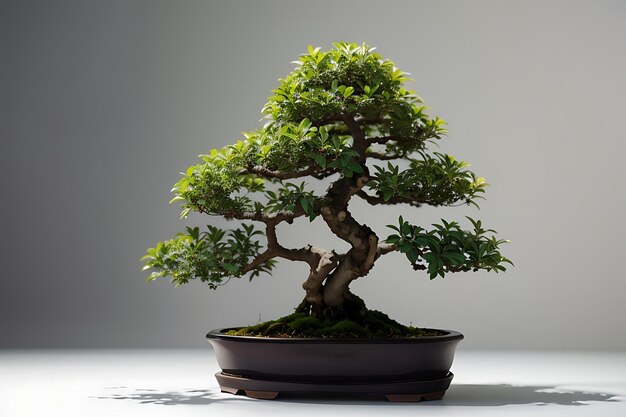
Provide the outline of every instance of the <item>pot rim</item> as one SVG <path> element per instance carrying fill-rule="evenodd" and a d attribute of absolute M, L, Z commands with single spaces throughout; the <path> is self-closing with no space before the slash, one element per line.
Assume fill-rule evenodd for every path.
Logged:
<path fill-rule="evenodd" d="M 452 330 L 424 328 L 426 330 L 435 330 L 447 333 L 439 336 L 426 336 L 410 337 L 388 338 L 350 338 L 296 337 L 284 337 L 246 336 L 228 335 L 224 332 L 239 328 L 237 327 L 225 328 L 215 329 L 206 334 L 206 339 L 216 339 L 233 342 L 255 343 L 312 344 L 404 344 L 411 343 L 415 344 L 426 343 L 434 343 L 465 339 L 462 333 Z"/>

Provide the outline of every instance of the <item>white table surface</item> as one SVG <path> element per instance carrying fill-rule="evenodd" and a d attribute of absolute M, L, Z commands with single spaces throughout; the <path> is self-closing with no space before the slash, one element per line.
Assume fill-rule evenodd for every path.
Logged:
<path fill-rule="evenodd" d="M 443 400 L 418 403 L 392 403 L 367 399 L 319 397 L 281 398 L 272 401 L 249 399 L 220 392 L 213 374 L 219 370 L 213 352 L 207 350 L 156 350 L 0 351 L 0 417 L 45 416 L 83 417 L 114 416 L 150 417 L 167 416 L 306 416 L 330 415 L 389 416 L 419 415 L 448 416 L 609 416 L 626 417 L 626 353 L 520 352 L 498 352 L 458 351 L 452 370 L 455 374 L 452 385 Z"/>

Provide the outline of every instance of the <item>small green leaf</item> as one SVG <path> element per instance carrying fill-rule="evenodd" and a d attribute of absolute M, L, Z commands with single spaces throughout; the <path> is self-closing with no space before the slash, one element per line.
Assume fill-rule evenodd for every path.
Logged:
<path fill-rule="evenodd" d="M 229 263 L 224 263 L 223 266 L 226 270 L 232 273 L 236 273 L 239 271 L 239 267 L 233 264 Z"/>
<path fill-rule="evenodd" d="M 325 142 L 328 138 L 328 130 L 325 128 L 327 127 L 321 126 L 319 130 L 320 137 L 321 137 L 323 142 Z"/>
<path fill-rule="evenodd" d="M 385 242 L 391 244 L 396 244 L 401 240 L 400 236 L 393 234 L 395 235 L 391 235 L 386 238 Z"/>
<path fill-rule="evenodd" d="M 455 266 L 461 265 L 465 263 L 465 256 L 460 253 L 448 252 L 444 252 L 442 255 L 447 258 L 450 259 Z"/>
<path fill-rule="evenodd" d="M 301 197 L 300 199 L 300 203 L 305 212 L 305 213 L 309 213 L 311 210 L 311 204 L 308 198 L 306 197 Z"/>
<path fill-rule="evenodd" d="M 185 201 L 185 198 L 184 198 L 179 195 L 177 195 L 169 201 L 169 204 L 171 204 L 178 201 Z"/>
<path fill-rule="evenodd" d="M 418 254 L 416 250 L 413 248 L 406 253 L 406 255 L 407 257 L 412 264 L 416 262 L 418 258 Z"/>
<path fill-rule="evenodd" d="M 180 217 L 180 219 L 186 218 L 189 213 L 191 210 L 190 208 L 186 208 L 181 212 Z"/>
<path fill-rule="evenodd" d="M 316 154 L 314 158 L 316 162 L 320 167 L 325 168 L 326 168 L 327 162 L 327 161 L 324 155 L 320 154 Z"/>
<path fill-rule="evenodd" d="M 364 170 L 362 166 L 358 163 L 354 161 L 349 161 L 347 164 L 347 168 L 354 172 L 359 174 L 364 172 Z"/>
<path fill-rule="evenodd" d="M 410 234 L 411 230 L 411 225 L 407 222 L 402 222 L 400 226 L 401 234 L 405 236 Z"/>

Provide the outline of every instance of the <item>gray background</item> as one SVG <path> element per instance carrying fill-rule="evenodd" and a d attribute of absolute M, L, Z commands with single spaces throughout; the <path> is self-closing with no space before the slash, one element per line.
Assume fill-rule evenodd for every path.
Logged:
<path fill-rule="evenodd" d="M 355 216 L 381 232 L 400 214 L 425 226 L 441 217 L 461 219 L 467 214 L 478 217 L 513 242 L 504 249 L 517 266 L 505 274 L 473 273 L 434 280 L 413 272 L 401 255 L 390 254 L 353 287 L 373 308 L 382 309 L 398 320 L 416 325 L 458 329 L 466 334 L 464 349 L 626 349 L 623 267 L 626 193 L 624 187 L 626 60 L 626 3 L 617 1 L 455 1 L 221 1 L 76 1 L 30 2 L 0 2 L 0 122 L 2 195 L 0 269 L 0 347 L 204 347 L 203 332 L 216 327 L 252 323 L 286 314 L 301 300 L 305 266 L 283 262 L 274 277 L 232 282 L 214 292 L 197 282 L 176 289 L 165 281 L 147 284 L 139 260 L 146 248 L 182 229 L 186 223 L 178 220 L 178 207 L 168 204 L 170 187 L 186 167 L 197 162 L 197 155 L 240 139 L 240 132 L 258 127 L 261 107 L 279 79 L 293 69 L 291 62 L 311 44 L 327 48 L 336 40 L 367 42 L 417 80 L 409 85 L 420 93 L 434 113 L 449 121 L 450 134 L 440 149 L 472 162 L 474 170 L 493 184 L 481 209 L 369 209 L 355 201 Z M 298 222 L 293 228 L 278 230 L 285 244 L 297 246 L 309 242 L 329 247 L 343 247 L 317 223 Z M 225 224 L 218 219 L 192 217 L 187 224 Z"/>

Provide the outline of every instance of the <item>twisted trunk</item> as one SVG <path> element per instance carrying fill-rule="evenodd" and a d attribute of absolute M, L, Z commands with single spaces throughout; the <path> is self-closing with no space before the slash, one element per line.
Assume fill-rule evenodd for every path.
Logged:
<path fill-rule="evenodd" d="M 367 175 L 356 178 L 345 178 L 337 181 L 330 186 L 326 195 L 326 205 L 320 209 L 321 216 L 334 234 L 349 243 L 351 247 L 347 253 L 340 255 L 315 248 L 320 254 L 315 263 L 310 263 L 311 269 L 309 276 L 303 285 L 307 295 L 296 311 L 310 313 L 320 316 L 324 314 L 339 314 L 357 321 L 365 315 L 366 311 L 364 302 L 349 291 L 349 286 L 352 281 L 368 274 L 381 252 L 378 244 L 379 239 L 372 229 L 357 222 L 348 210 L 348 203 L 351 197 L 364 186 L 368 179 Z"/>
<path fill-rule="evenodd" d="M 321 209 L 321 216 L 335 235 L 349 243 L 351 248 L 340 261 L 337 267 L 326 279 L 323 296 L 325 305 L 335 308 L 340 308 L 346 301 L 350 301 L 353 297 L 348 289 L 351 282 L 360 277 L 367 275 L 372 267 L 377 256 L 379 239 L 372 229 L 357 222 L 352 216 L 348 209 L 348 202 L 353 195 L 363 188 L 368 179 L 367 174 L 360 177 L 342 179 L 332 184 L 327 193 L 328 204 Z"/>

